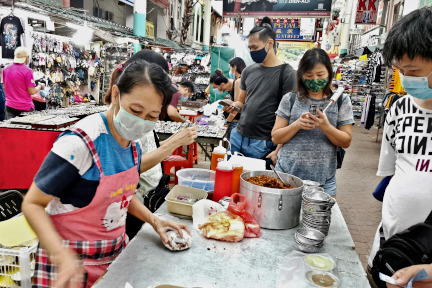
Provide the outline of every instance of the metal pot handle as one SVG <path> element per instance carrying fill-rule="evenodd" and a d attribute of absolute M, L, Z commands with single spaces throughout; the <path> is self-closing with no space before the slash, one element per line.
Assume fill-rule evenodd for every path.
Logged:
<path fill-rule="evenodd" d="M 278 209 L 281 210 L 282 210 L 282 206 L 283 200 L 282 202 L 283 198 L 282 195 L 280 195 Z"/>
<path fill-rule="evenodd" d="M 260 208 L 262 204 L 262 192 L 259 192 L 258 203 L 257 201 L 257 206 Z"/>

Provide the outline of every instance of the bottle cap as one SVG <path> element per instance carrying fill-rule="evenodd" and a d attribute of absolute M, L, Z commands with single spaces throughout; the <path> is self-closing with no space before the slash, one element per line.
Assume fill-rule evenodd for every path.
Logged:
<path fill-rule="evenodd" d="M 227 161 L 219 161 L 217 165 L 217 169 L 226 170 L 233 170 L 233 168 L 232 163 L 231 163 Z"/>
<path fill-rule="evenodd" d="M 222 145 L 222 141 L 220 141 L 219 144 L 220 145 L 214 148 L 213 153 L 222 154 L 226 154 L 227 152 L 226 147 L 225 149 Z"/>

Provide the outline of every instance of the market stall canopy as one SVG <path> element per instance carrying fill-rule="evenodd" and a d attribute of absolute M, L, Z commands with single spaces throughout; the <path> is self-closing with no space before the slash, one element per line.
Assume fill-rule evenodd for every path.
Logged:
<path fill-rule="evenodd" d="M 156 37 L 155 42 L 158 44 L 164 45 L 164 46 L 175 49 L 179 50 L 184 49 L 182 46 L 175 42 L 167 39 L 157 38 Z"/>

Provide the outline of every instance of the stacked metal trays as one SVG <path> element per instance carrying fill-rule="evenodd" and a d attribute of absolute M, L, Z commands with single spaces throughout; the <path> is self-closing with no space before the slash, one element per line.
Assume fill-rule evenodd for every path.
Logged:
<path fill-rule="evenodd" d="M 320 248 L 322 248 L 325 237 L 323 233 L 316 229 L 310 228 L 299 228 L 295 234 L 294 239 L 297 246 L 300 251 L 309 253 L 313 253 L 317 252 Z"/>
<path fill-rule="evenodd" d="M 323 189 L 319 187 L 307 187 L 304 191 L 302 195 L 303 200 L 302 203 L 302 227 L 315 229 L 321 232 L 326 236 L 328 235 L 330 225 L 331 221 L 331 210 L 336 202 L 329 194 L 325 193 Z"/>

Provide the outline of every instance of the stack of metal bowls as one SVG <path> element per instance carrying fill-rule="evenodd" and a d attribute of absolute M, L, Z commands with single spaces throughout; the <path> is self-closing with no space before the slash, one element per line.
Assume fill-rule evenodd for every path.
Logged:
<path fill-rule="evenodd" d="M 325 238 L 325 235 L 321 232 L 316 229 L 310 228 L 299 228 L 295 234 L 294 239 L 297 246 L 299 250 L 305 252 L 310 253 L 314 253 L 318 251 L 323 245 L 323 242 Z"/>
<path fill-rule="evenodd" d="M 316 229 L 323 233 L 326 237 L 328 234 L 331 221 L 331 209 L 336 202 L 329 194 L 325 193 L 323 189 L 318 187 L 309 187 L 305 189 L 302 195 L 303 200 L 302 203 L 302 227 L 307 228 L 311 228 Z"/>

